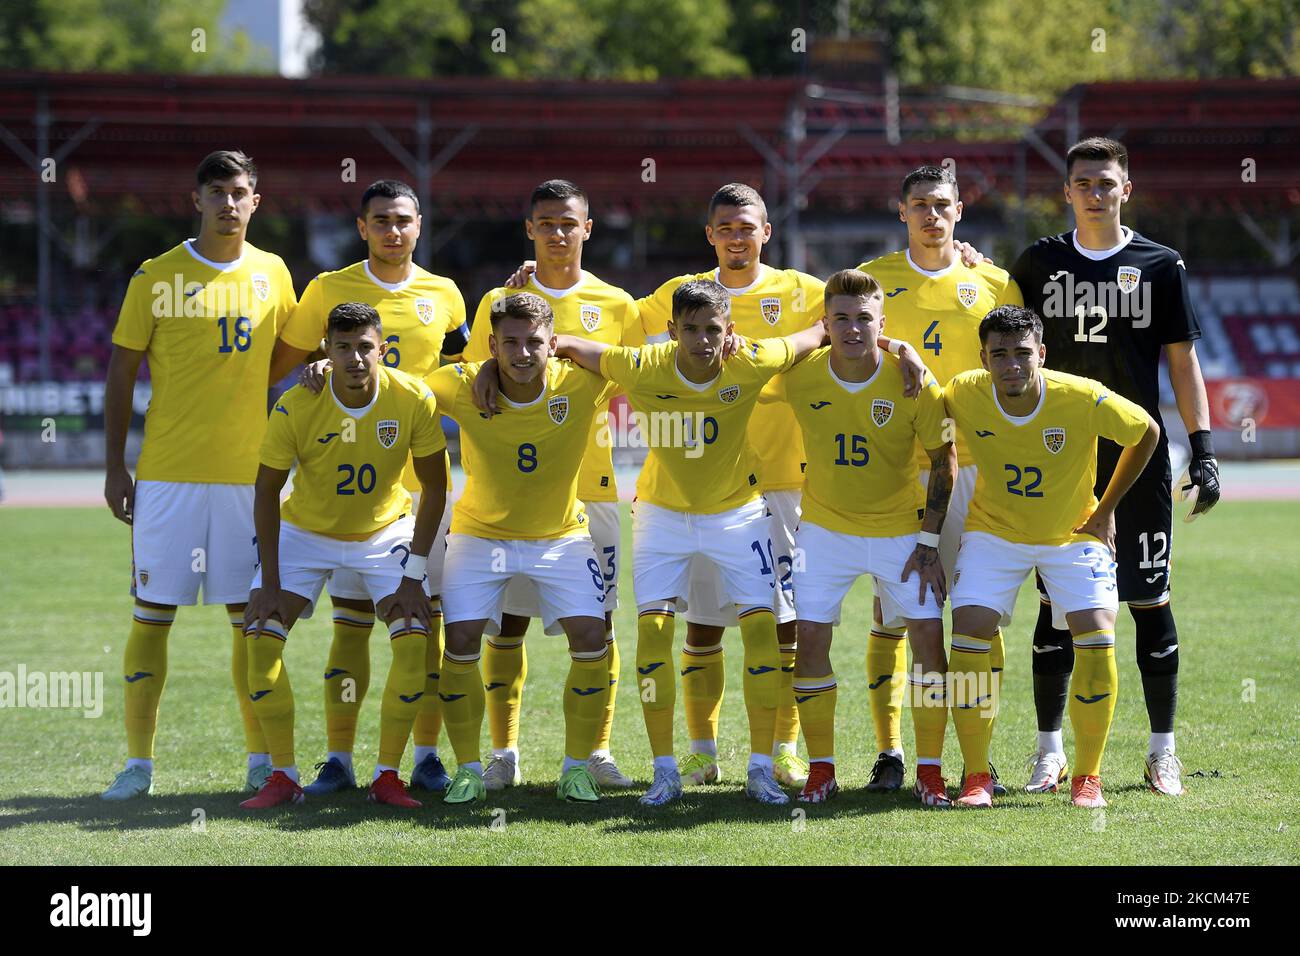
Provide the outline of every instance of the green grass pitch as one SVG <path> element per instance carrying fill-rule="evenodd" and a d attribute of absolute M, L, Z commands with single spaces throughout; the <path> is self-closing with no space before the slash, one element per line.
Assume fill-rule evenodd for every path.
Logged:
<path fill-rule="evenodd" d="M 624 675 L 613 739 L 615 756 L 643 786 L 590 807 L 558 803 L 553 790 L 564 735 L 558 689 L 568 662 L 563 645 L 531 628 L 521 744 L 524 785 L 470 809 L 429 801 L 417 812 L 368 805 L 363 790 L 256 815 L 238 809 L 245 762 L 229 671 L 229 633 L 221 607 L 182 608 L 171 635 L 169 674 L 158 735 L 154 798 L 128 805 L 105 805 L 97 796 L 125 759 L 120 671 L 129 611 L 129 532 L 103 509 L 0 509 L 0 586 L 6 614 L 0 630 L 0 671 L 103 671 L 105 704 L 102 718 L 88 719 L 72 709 L 0 709 L 0 864 L 389 864 L 394 863 L 519 864 L 928 864 L 1275 864 L 1300 862 L 1296 728 L 1299 503 L 1223 503 L 1209 518 L 1176 528 L 1175 602 L 1183 660 L 1178 735 L 1189 793 L 1180 801 L 1157 798 L 1140 782 L 1147 728 L 1127 611 L 1121 611 L 1117 632 L 1122 692 L 1102 774 L 1111 806 L 1103 812 L 1075 810 L 1064 795 L 1037 799 L 1021 792 L 1034 733 L 1029 646 L 1036 607 L 1027 588 L 1008 634 L 1003 706 L 994 735 L 994 760 L 1012 793 L 990 812 L 922 810 L 907 793 L 868 796 L 863 789 L 874 752 L 862 665 L 872 592 L 861 582 L 850 597 L 832 654 L 841 683 L 837 733 L 841 797 L 825 806 L 761 807 L 742 797 L 747 735 L 741 698 L 739 634 L 728 632 L 728 685 L 720 730 L 723 785 L 689 791 L 682 802 L 656 811 L 636 804 L 649 773 L 649 751 L 633 686 L 635 633 L 629 558 L 620 571 L 624 606 L 616 613 Z M 296 689 L 299 764 L 307 778 L 325 750 L 320 680 L 329 638 L 328 614 L 295 629 L 286 656 Z M 369 776 L 377 744 L 379 699 L 389 655 L 380 629 L 372 641 L 373 675 L 358 738 L 357 776 Z M 960 756 L 950 723 L 945 753 L 950 785 L 959 772 Z M 912 754 L 911 720 L 904 713 L 904 743 Z M 687 748 L 679 701 L 679 755 Z"/>

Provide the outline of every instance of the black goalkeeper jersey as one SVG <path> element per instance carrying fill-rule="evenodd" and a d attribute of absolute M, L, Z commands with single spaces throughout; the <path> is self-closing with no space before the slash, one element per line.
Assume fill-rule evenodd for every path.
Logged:
<path fill-rule="evenodd" d="M 1159 363 L 1162 345 L 1198 339 L 1201 331 L 1190 296 L 1186 273 L 1180 254 L 1125 227 L 1126 240 L 1118 248 L 1100 253 L 1077 246 L 1075 231 L 1039 239 L 1020 256 L 1011 271 L 1022 292 L 1025 305 L 1043 317 L 1047 367 L 1095 379 L 1146 409 L 1163 426 L 1159 410 Z"/>

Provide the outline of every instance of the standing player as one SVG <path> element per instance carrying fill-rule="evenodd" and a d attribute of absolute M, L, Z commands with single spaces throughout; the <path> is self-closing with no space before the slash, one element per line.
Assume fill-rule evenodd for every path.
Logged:
<path fill-rule="evenodd" d="M 249 222 L 259 203 L 256 166 L 243 152 L 222 150 L 207 155 L 198 167 L 192 200 L 200 218 L 199 235 L 142 264 L 131 279 L 114 332 L 105 393 L 106 445 L 105 497 L 115 517 L 132 526 L 134 616 L 124 655 L 127 765 L 101 796 L 116 802 L 151 793 L 158 709 L 167 674 L 167 639 L 178 605 L 195 605 L 201 585 L 205 603 L 225 603 L 233 633 L 232 674 L 243 721 L 248 758 L 247 787 L 257 789 L 270 773 L 267 746 L 248 699 L 242 624 L 248 586 L 257 565 L 252 511 L 256 455 L 266 424 L 266 399 L 273 344 L 297 304 L 290 275 L 282 260 L 245 242 Z M 153 389 L 134 483 L 124 456 L 135 376 L 147 356 Z"/>
<path fill-rule="evenodd" d="M 883 324 L 883 292 L 872 276 L 846 269 L 828 278 L 825 296 L 826 328 L 831 343 L 774 380 L 767 391 L 785 397 L 799 422 L 808 459 L 796 544 L 803 559 L 794 566 L 799 647 L 793 684 L 812 766 L 799 800 L 821 803 L 835 794 L 834 725 L 837 686 L 830 662 L 831 633 L 843 600 L 859 575 L 873 575 L 887 623 L 905 623 L 914 654 L 914 674 L 910 677 L 918 759 L 915 794 L 925 806 L 949 806 L 940 766 L 947 715 L 942 615 L 946 589 L 938 548 L 957 467 L 957 454 L 946 432 L 942 389 L 931 375 L 917 399 L 905 399 L 902 370 L 896 357 L 883 355 L 876 342 Z M 915 450 L 918 443 L 926 450 L 930 476 L 924 497 L 918 483 Z"/>
<path fill-rule="evenodd" d="M 528 291 L 543 298 L 552 309 L 556 334 L 581 336 L 612 345 L 636 344 L 642 336 L 636 307 L 630 295 L 582 269 L 582 252 L 592 228 L 587 196 L 578 186 L 565 180 L 550 180 L 533 189 L 525 231 L 534 244 L 537 268 L 527 284 Z M 606 714 L 588 766 L 600 787 L 630 788 L 633 781 L 620 772 L 610 752 L 610 734 L 614 714 L 620 659 L 613 628 L 613 611 L 618 607 L 617 579 L 621 533 L 618 495 L 609 444 L 596 441 L 609 409 L 607 400 L 597 410 L 584 451 L 577 492 L 586 512 L 593 544 L 605 581 L 605 614 L 610 690 Z M 539 615 L 538 598 L 528 579 L 516 577 L 507 590 L 499 634 L 488 637 L 482 663 L 487 692 L 487 714 L 494 748 L 483 775 L 487 790 L 497 790 L 520 783 L 518 733 L 527 658 L 524 639 L 530 619 Z M 482 362 L 490 358 L 491 310 L 514 290 L 504 287 L 490 290 L 479 303 L 465 355 L 466 362 Z M 496 374 L 483 376 L 489 383 L 497 380 Z"/>
<path fill-rule="evenodd" d="M 735 355 L 723 361 L 723 342 L 732 337 L 731 296 L 716 282 L 708 279 L 680 283 L 672 297 L 671 341 L 636 349 L 610 346 L 575 337 L 559 338 L 559 353 L 621 385 L 644 420 L 650 422 L 649 453 L 638 478 L 633 531 L 634 586 L 638 610 L 637 670 L 645 720 L 654 758 L 654 781 L 640 802 L 659 806 L 681 796 L 681 778 L 674 754 L 673 716 L 676 692 L 672 653 L 675 609 L 688 592 L 694 558 L 711 560 L 721 573 L 722 590 L 707 609 L 716 613 L 724 602 L 736 608 L 744 645 L 744 696 L 749 719 L 751 748 L 746 794 L 768 805 L 789 802 L 773 775 L 773 743 L 776 730 L 780 666 L 773 593 L 776 584 L 768 515 L 758 486 L 757 457 L 751 451 L 746 429 L 763 385 L 821 344 L 824 332 L 819 326 L 789 336 L 742 342 Z M 694 660 L 689 646 L 682 660 L 685 672 Z"/>
<path fill-rule="evenodd" d="M 903 178 L 898 215 L 907 226 L 908 248 L 863 263 L 858 268 L 878 280 L 885 294 L 889 334 L 915 346 L 942 386 L 958 373 L 980 367 L 978 329 L 981 319 L 996 306 L 1022 304 L 1020 291 L 1007 272 L 987 262 L 968 266 L 954 241 L 954 232 L 963 210 L 956 179 L 949 169 L 924 165 Z M 901 739 L 901 717 L 906 659 L 903 629 L 882 625 L 878 600 L 873 628 L 867 642 L 866 666 L 871 710 L 879 753 L 866 789 L 874 791 L 896 791 L 904 782 L 905 770 Z M 958 443 L 958 470 L 939 547 L 945 573 L 950 579 L 976 476 L 969 451 Z M 1000 630 L 990 651 L 993 672 L 1000 681 L 1005 650 Z M 930 460 L 924 449 L 916 448 L 916 459 L 921 484 L 928 485 Z M 1005 794 L 993 769 L 995 793 Z"/>
<path fill-rule="evenodd" d="M 1068 152 L 1064 194 L 1075 215 L 1076 230 L 1039 240 L 1023 253 L 1012 270 L 1029 306 L 1042 314 L 1052 367 L 1096 379 L 1138 402 L 1156 422 L 1160 422 L 1158 373 L 1162 348 L 1168 361 L 1169 377 L 1193 450 L 1187 485 L 1198 493 L 1193 515 L 1212 509 L 1220 494 L 1217 462 L 1213 454 L 1207 396 L 1194 344 L 1201 335 L 1180 253 L 1152 241 L 1121 224 L 1121 211 L 1132 192 L 1126 148 L 1112 140 L 1092 137 L 1074 145 Z M 1120 600 L 1127 603 L 1135 624 L 1137 657 L 1151 730 L 1144 774 L 1153 792 L 1176 796 L 1182 794 L 1182 764 L 1175 755 L 1174 725 L 1179 664 L 1178 635 L 1170 604 L 1172 512 L 1171 475 L 1167 436 L 1163 435 L 1150 463 L 1115 513 Z M 1027 791 L 1054 791 L 1067 774 L 1060 731 L 1073 655 L 1067 632 L 1053 627 L 1048 606 L 1041 606 L 1033 643 L 1035 701 L 1038 715 L 1038 757 Z M 1120 451 L 1112 442 L 1099 444 L 1097 489 L 1104 487 L 1116 469 Z"/>
<path fill-rule="evenodd" d="M 410 809 L 422 805 L 408 796 L 397 770 L 424 692 L 426 645 L 432 618 L 423 579 L 446 500 L 445 442 L 432 393 L 419 379 L 385 367 L 381 359 L 388 348 L 377 310 L 363 303 L 343 303 L 330 310 L 325 348 L 333 367 L 322 393 L 293 387 L 274 405 L 260 454 L 255 506 L 260 563 L 245 614 L 250 698 L 271 751 L 273 772 L 256 796 L 240 804 L 250 810 L 303 801 L 294 758 L 294 700 L 282 653 L 290 628 L 316 601 L 328 577 L 342 567 L 358 575 L 388 628 L 392 658 L 381 711 L 379 755 L 368 799 Z M 417 516 L 410 517 L 412 500 L 401 479 L 410 457 L 422 490 Z M 293 491 L 282 507 L 279 496 L 296 461 Z"/>
<path fill-rule="evenodd" d="M 1055 620 L 1067 626 L 1078 662 L 1070 688 L 1070 714 L 1076 737 L 1075 773 L 1070 784 L 1075 806 L 1104 807 L 1099 771 L 1119 688 L 1114 652 L 1114 627 L 1117 608 L 1113 523 L 1116 507 L 1148 462 L 1159 440 L 1160 428 L 1141 407 L 1092 380 L 1044 368 L 1043 323 L 1031 309 L 1007 305 L 991 311 L 980 324 L 982 370 L 960 373 L 944 389 L 947 408 L 979 471 L 954 574 L 952 646 L 949 661 L 953 717 L 967 772 L 958 805 L 990 807 L 993 793 L 987 760 L 991 720 L 997 712 L 999 687 L 990 670 L 990 649 L 999 624 L 1008 626 L 1024 578 L 1035 569 L 1045 585 Z M 1097 439 L 1108 438 L 1123 447 L 1100 501 L 1094 494 Z"/>
<path fill-rule="evenodd" d="M 480 366 L 461 363 L 438 370 L 428 380 L 444 413 L 460 423 L 466 490 L 455 506 L 445 563 L 446 650 L 439 697 L 459 767 L 444 799 L 449 803 L 473 802 L 486 796 L 479 746 L 487 695 L 479 662 L 481 639 L 488 621 L 498 620 L 510 580 L 522 575 L 536 586 L 545 629 L 567 634 L 572 664 L 562 693 L 567 743 L 556 796 L 575 802 L 596 802 L 599 788 L 588 766 L 611 694 L 604 621 L 605 578 L 592 547 L 587 517 L 577 497 L 579 474 L 596 408 L 607 400 L 609 387 L 597 377 L 568 362 L 550 361 L 555 348 L 554 317 L 545 299 L 525 292 L 504 299 L 490 311 L 492 367 L 499 378 L 502 412 L 492 418 L 475 408 L 471 391 Z"/>
<path fill-rule="evenodd" d="M 437 368 L 441 358 L 456 358 L 464 348 L 467 336 L 464 301 L 452 280 L 428 272 L 412 261 L 422 223 L 418 200 L 410 185 L 383 179 L 370 185 L 363 194 L 356 228 L 368 247 L 368 258 L 343 269 L 318 275 L 308 286 L 276 352 L 276 368 L 287 371 L 317 349 L 325 332 L 330 309 L 343 302 L 363 302 L 379 311 L 385 334 L 384 365 L 423 378 Z M 306 788 L 307 793 L 320 794 L 356 787 L 351 761 L 358 715 L 370 681 L 369 639 L 375 612 L 361 576 L 343 568 L 331 576 L 329 590 L 333 606 L 333 637 L 324 679 L 327 756 L 316 781 Z M 434 603 L 426 672 L 428 682 L 414 728 L 416 766 L 411 779 L 413 788 L 440 791 L 450 782 L 436 751 L 441 722 L 437 693 L 442 641 L 439 596 L 444 548 L 439 544 L 432 552 L 428 573 Z M 319 391 L 327 361 L 321 360 L 303 377 L 310 388 Z M 419 481 L 409 466 L 402 479 L 408 491 L 419 494 Z M 436 541 L 443 542 L 450 514 L 446 510 Z"/>

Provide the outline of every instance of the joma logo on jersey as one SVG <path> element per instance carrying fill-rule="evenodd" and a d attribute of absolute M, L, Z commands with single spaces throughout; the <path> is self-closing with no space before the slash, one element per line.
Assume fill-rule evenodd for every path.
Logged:
<path fill-rule="evenodd" d="M 547 407 L 549 416 L 553 422 L 557 425 L 563 424 L 567 417 L 569 409 L 569 401 L 567 396 L 556 396 L 549 399 Z"/>
<path fill-rule="evenodd" d="M 781 319 L 782 306 L 780 297 L 765 297 L 760 300 L 761 315 L 771 325 L 775 326 Z"/>
<path fill-rule="evenodd" d="M 580 310 L 580 321 L 583 328 L 589 333 L 593 332 L 600 325 L 601 317 L 601 310 L 599 306 L 583 305 Z"/>
<path fill-rule="evenodd" d="M 975 305 L 979 292 L 977 284 L 964 282 L 957 285 L 957 298 L 960 304 L 966 308 L 970 308 Z"/>
<path fill-rule="evenodd" d="M 1054 454 L 1058 454 L 1064 447 L 1066 440 L 1066 436 L 1065 429 L 1056 427 L 1043 429 L 1043 438 L 1044 444 L 1048 451 Z"/>
<path fill-rule="evenodd" d="M 719 399 L 724 403 L 729 404 L 733 403 L 739 398 L 741 391 L 740 385 L 732 385 L 719 390 L 718 395 Z"/>
<path fill-rule="evenodd" d="M 267 275 L 260 273 L 254 273 L 251 277 L 251 281 L 254 292 L 258 299 L 264 302 L 269 299 L 270 291 L 270 281 Z"/>
<path fill-rule="evenodd" d="M 882 427 L 891 419 L 894 409 L 894 404 L 892 401 L 883 399 L 873 399 L 871 407 L 871 416 L 873 421 L 877 427 Z"/>
<path fill-rule="evenodd" d="M 398 420 L 381 420 L 376 424 L 378 441 L 386 449 L 392 448 L 397 440 L 399 432 L 399 424 Z"/>
<path fill-rule="evenodd" d="M 426 298 L 416 298 L 415 303 L 416 315 L 420 322 L 425 325 L 431 324 L 435 317 L 435 308 L 433 300 Z"/>

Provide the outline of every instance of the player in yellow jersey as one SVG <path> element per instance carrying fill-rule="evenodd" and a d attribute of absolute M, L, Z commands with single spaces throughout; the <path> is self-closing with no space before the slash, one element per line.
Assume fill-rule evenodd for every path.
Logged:
<path fill-rule="evenodd" d="M 831 343 L 773 381 L 767 391 L 788 401 L 801 430 L 808 459 L 796 540 L 795 593 L 799 646 L 793 687 L 812 766 L 799 800 L 820 803 L 836 794 L 834 729 L 837 683 L 829 661 L 833 624 L 838 622 L 841 603 L 859 576 L 872 574 L 887 625 L 905 624 L 913 650 L 912 702 L 919 763 L 915 793 L 925 806 L 949 806 L 940 766 L 947 715 L 942 617 L 946 586 L 937 546 L 956 472 L 956 453 L 946 425 L 942 390 L 932 375 L 917 398 L 905 399 L 903 377 L 897 358 L 883 354 L 876 343 L 883 323 L 881 287 L 871 277 L 855 269 L 832 274 L 826 285 L 826 329 Z M 916 445 L 926 450 L 931 480 L 924 496 L 917 480 Z"/>
<path fill-rule="evenodd" d="M 723 585 L 707 611 L 719 612 L 723 603 L 736 606 L 745 649 L 744 693 L 750 726 L 750 758 L 746 794 L 766 804 L 788 803 L 773 774 L 780 668 L 773 591 L 776 587 L 770 525 L 759 486 L 758 460 L 749 446 L 748 423 L 763 385 L 821 344 L 824 332 L 820 325 L 786 337 L 743 340 L 733 357 L 723 361 L 723 343 L 734 335 L 731 297 L 719 283 L 707 279 L 684 282 L 673 292 L 670 341 L 638 348 L 614 347 L 572 336 L 559 337 L 559 352 L 625 388 L 647 432 L 650 450 L 639 477 L 633 516 L 634 586 L 638 610 L 637 670 L 640 695 L 654 759 L 654 781 L 640 802 L 658 806 L 681 797 L 681 779 L 673 747 L 676 686 L 672 650 L 675 610 L 689 591 L 692 567 L 701 559 L 717 565 Z M 689 646 L 681 664 L 685 673 L 692 667 Z"/>
<path fill-rule="evenodd" d="M 154 745 L 159 704 L 167 675 L 167 639 L 178 605 L 194 605 L 201 585 L 204 602 L 226 604 L 233 638 L 232 674 L 243 720 L 248 758 L 247 787 L 256 790 L 270 773 L 268 749 L 248 700 L 242 626 L 244 606 L 256 562 L 253 515 L 256 452 L 266 425 L 266 402 L 273 345 L 297 304 L 291 278 L 282 260 L 245 242 L 248 224 L 259 203 L 256 166 L 243 152 L 220 150 L 209 155 L 199 164 L 192 201 L 201 218 L 198 236 L 141 265 L 131 279 L 114 332 L 105 392 L 106 446 L 105 498 L 115 517 L 132 526 L 134 616 L 124 655 L 127 766 L 101 795 L 108 800 L 126 800 L 152 792 Z M 145 422 L 145 436 L 133 483 L 124 455 L 136 375 L 147 358 L 153 392 Z"/>
<path fill-rule="evenodd" d="M 884 292 L 888 334 L 913 344 L 941 385 L 960 372 L 980 368 L 978 324 L 993 307 L 1022 304 L 1021 292 L 1007 272 L 986 261 L 969 265 L 953 236 L 963 212 L 957 181 L 948 168 L 924 166 L 910 172 L 902 181 L 898 209 L 899 219 L 907 225 L 908 248 L 864 262 L 858 268 L 876 278 Z M 901 717 L 905 686 L 906 653 L 903 630 L 882 625 L 877 602 L 873 629 L 868 639 L 866 664 L 870 705 L 879 752 L 867 790 L 892 791 L 902 786 L 905 774 L 901 734 Z M 952 577 L 960 536 L 977 476 L 968 451 L 958 442 L 958 471 L 939 547 L 945 574 Z M 918 447 L 916 457 L 921 484 L 928 483 L 929 457 Z M 992 652 L 994 673 L 1001 675 L 1004 647 L 998 634 Z M 995 794 L 1006 793 L 993 769 Z"/>
<path fill-rule="evenodd" d="M 343 269 L 320 274 L 309 283 L 277 349 L 276 366 L 286 370 L 314 353 L 325 333 L 328 311 L 341 302 L 364 302 L 379 311 L 385 335 L 384 365 L 423 378 L 438 367 L 442 359 L 459 357 L 468 336 L 463 299 L 452 280 L 428 272 L 412 261 L 422 223 L 417 196 L 408 184 L 383 179 L 370 185 L 363 194 L 356 228 L 369 249 L 367 258 Z M 321 794 L 356 787 L 351 761 L 357 721 L 370 679 L 369 639 L 375 612 L 360 576 L 342 569 L 330 577 L 329 590 L 333 606 L 333 638 L 324 676 L 325 710 L 328 753 L 317 780 L 306 788 L 306 793 Z M 436 751 L 441 723 L 436 691 L 442 642 L 438 601 L 444 550 L 440 543 L 433 551 L 428 571 L 434 602 L 435 625 L 429 639 L 428 684 L 414 729 L 416 767 L 411 776 L 411 788 L 442 791 L 450 781 Z M 327 360 L 321 360 L 304 371 L 304 381 L 319 392 Z M 419 482 L 409 466 L 403 478 L 406 489 L 418 495 Z M 450 513 L 446 511 L 436 541 L 443 542 Z"/>
<path fill-rule="evenodd" d="M 468 803 L 486 796 L 479 747 L 487 696 L 480 661 L 482 635 L 490 621 L 499 629 L 503 604 L 511 579 L 525 578 L 536 591 L 545 630 L 566 633 L 572 661 L 563 692 L 566 739 L 557 797 L 588 803 L 599 799 L 599 787 L 588 766 L 611 693 L 605 636 L 605 579 L 592 545 L 587 516 L 577 496 L 579 473 L 596 409 L 607 401 L 610 388 L 597 376 L 569 362 L 550 360 L 555 348 L 554 314 L 542 297 L 525 292 L 502 299 L 490 312 L 492 367 L 499 380 L 501 412 L 493 417 L 479 411 L 471 395 L 479 365 L 459 364 L 440 369 L 428 378 L 442 412 L 459 423 L 466 488 L 454 508 L 443 574 L 446 645 L 439 695 L 459 769 L 444 798 L 448 803 Z"/>
<path fill-rule="evenodd" d="M 1144 409 L 1095 381 L 1041 367 L 1047 356 L 1041 319 L 1030 309 L 1007 305 L 991 311 L 980 323 L 983 369 L 958 374 L 945 388 L 946 406 L 980 473 L 963 533 L 952 590 L 953 628 L 949 673 L 952 713 L 967 773 L 957 804 L 990 807 L 993 789 L 987 765 L 989 721 L 998 707 L 998 685 L 992 678 L 988 653 L 999 625 L 1008 625 L 1022 581 L 1036 569 L 1045 586 L 1058 626 L 1069 626 L 1076 658 L 1068 705 L 1077 743 L 1071 796 L 1076 806 L 1103 807 L 1099 770 L 1119 688 L 1114 653 L 1114 629 L 1118 603 L 1114 555 L 1115 507 L 1145 467 L 1159 441 L 1160 428 Z M 1094 495 L 1097 439 L 1112 439 L 1124 449 L 1100 501 Z"/>
<path fill-rule="evenodd" d="M 578 186 L 565 180 L 549 180 L 533 189 L 525 231 L 534 244 L 537 265 L 526 289 L 548 302 L 554 314 L 556 334 L 576 335 L 613 345 L 637 344 L 643 338 L 635 304 L 630 295 L 582 269 L 582 252 L 592 228 L 587 196 Z M 605 612 L 610 688 L 608 708 L 588 767 L 601 787 L 628 788 L 634 782 L 620 771 L 609 749 L 620 665 L 612 614 L 618 605 L 617 581 L 621 533 L 618 494 L 609 444 L 602 447 L 596 440 L 608 410 L 607 402 L 599 408 L 592 425 L 579 474 L 578 495 L 586 511 L 591 537 L 605 582 Z M 483 775 L 487 790 L 500 790 L 520 782 L 518 739 L 527 656 L 523 640 L 531 618 L 539 615 L 537 595 L 531 583 L 520 576 L 508 586 L 499 634 L 489 635 L 483 654 L 488 720 L 494 746 Z M 504 287 L 491 290 L 480 301 L 464 354 L 467 362 L 482 362 L 490 358 L 491 309 L 514 290 Z M 490 415 L 494 411 L 496 374 L 482 375 Z"/>
<path fill-rule="evenodd" d="M 381 618 L 388 624 L 392 659 L 381 708 L 379 755 L 368 798 L 372 801 L 410 808 L 422 805 L 408 795 L 397 771 L 424 692 L 426 647 L 432 616 L 425 583 L 427 564 L 446 499 L 445 442 L 432 392 L 421 380 L 384 366 L 382 358 L 388 348 L 378 311 L 360 302 L 339 304 L 329 312 L 326 351 L 333 364 L 324 390 L 318 394 L 300 386 L 291 389 L 274 405 L 260 454 L 255 507 L 260 562 L 245 615 L 250 697 L 271 751 L 273 772 L 256 796 L 240 804 L 247 810 L 303 801 L 294 758 L 294 701 L 282 651 L 290 628 L 316 603 L 328 577 L 343 567 L 362 580 Z M 411 518 L 412 500 L 401 479 L 410 458 L 423 492 L 416 516 Z M 293 490 L 282 506 L 279 496 L 296 462 Z"/>

